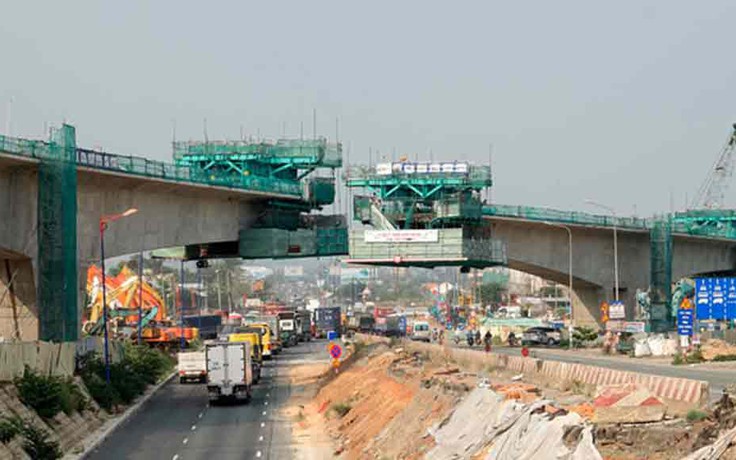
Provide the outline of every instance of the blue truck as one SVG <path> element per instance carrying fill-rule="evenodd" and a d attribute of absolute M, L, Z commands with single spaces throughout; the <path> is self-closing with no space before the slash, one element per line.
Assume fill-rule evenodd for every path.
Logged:
<path fill-rule="evenodd" d="M 341 333 L 341 311 L 340 307 L 326 307 L 315 309 L 314 313 L 315 335 L 317 337 L 327 337 L 327 333 L 330 331 L 335 331 L 339 336 Z"/>

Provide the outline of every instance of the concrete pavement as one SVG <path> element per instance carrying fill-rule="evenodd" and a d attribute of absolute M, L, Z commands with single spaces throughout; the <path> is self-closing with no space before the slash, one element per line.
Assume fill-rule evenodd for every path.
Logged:
<path fill-rule="evenodd" d="M 134 416 L 119 428 L 94 451 L 87 458 L 94 460 L 125 459 L 147 460 L 230 459 L 264 458 L 271 459 L 290 459 L 295 457 L 290 438 L 290 421 L 282 417 L 278 411 L 291 395 L 291 388 L 288 378 L 288 367 L 306 361 L 328 361 L 325 341 L 313 341 L 285 350 L 273 360 L 265 362 L 261 380 L 255 387 L 251 401 L 246 404 L 241 404 L 209 406 L 205 386 L 196 384 L 180 384 L 174 381 L 165 386 Z"/>

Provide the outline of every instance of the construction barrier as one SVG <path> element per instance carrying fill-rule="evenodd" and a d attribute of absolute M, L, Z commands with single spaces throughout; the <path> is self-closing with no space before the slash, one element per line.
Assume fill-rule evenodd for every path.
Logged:
<path fill-rule="evenodd" d="M 641 385 L 658 397 L 695 406 L 704 406 L 709 402 L 710 390 L 708 382 L 697 380 L 631 372 L 581 364 L 504 355 L 460 348 L 454 348 L 405 340 L 401 345 L 409 349 L 449 357 L 465 365 L 471 370 L 494 368 L 524 374 L 524 379 L 529 381 L 564 386 L 574 382 L 597 386 L 624 384 L 628 383 Z M 388 340 L 360 334 L 361 339 L 371 342 L 384 341 Z"/>

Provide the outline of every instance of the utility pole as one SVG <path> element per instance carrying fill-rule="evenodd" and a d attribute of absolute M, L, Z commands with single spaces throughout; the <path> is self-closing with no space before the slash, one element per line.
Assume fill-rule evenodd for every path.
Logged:
<path fill-rule="evenodd" d="M 230 271 L 226 271 L 227 293 L 228 307 L 227 309 L 228 317 L 231 312 L 233 307 L 233 300 L 231 286 L 231 275 Z"/>
<path fill-rule="evenodd" d="M 218 269 L 215 271 L 216 275 L 217 290 L 218 306 L 218 311 L 222 311 L 221 295 L 221 291 L 220 276 L 221 269 Z"/>

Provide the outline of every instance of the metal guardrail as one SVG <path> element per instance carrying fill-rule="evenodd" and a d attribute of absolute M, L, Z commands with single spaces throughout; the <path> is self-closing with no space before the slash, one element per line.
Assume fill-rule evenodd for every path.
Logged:
<path fill-rule="evenodd" d="M 75 165 L 139 176 L 175 181 L 261 192 L 287 195 L 298 197 L 302 197 L 303 189 L 301 183 L 282 179 L 250 175 L 235 176 L 231 174 L 216 173 L 154 160 L 150 160 L 142 157 L 128 156 L 77 148 L 74 159 Z M 11 154 L 29 158 L 63 160 L 61 153 L 56 151 L 48 142 L 16 138 L 0 135 L 0 151 Z"/>
<path fill-rule="evenodd" d="M 558 210 L 540 207 L 505 205 L 493 205 L 483 206 L 483 216 L 492 216 L 514 218 L 519 218 L 545 222 L 566 223 L 574 225 L 613 227 L 643 230 L 649 230 L 651 227 L 651 220 L 642 218 L 630 217 L 617 217 L 591 214 L 579 212 Z"/>
<path fill-rule="evenodd" d="M 483 215 L 499 217 L 524 219 L 528 220 L 586 226 L 595 226 L 613 228 L 614 224 L 618 228 L 625 229 L 650 231 L 660 219 L 654 218 L 617 217 L 551 209 L 539 207 L 504 205 L 494 205 L 483 206 Z M 715 238 L 736 239 L 736 227 L 728 223 L 736 219 L 730 215 L 731 211 L 725 211 L 723 216 L 715 215 L 711 212 L 706 215 L 702 213 L 695 212 L 676 215 L 671 219 L 671 233 L 676 234 L 683 234 Z"/>

